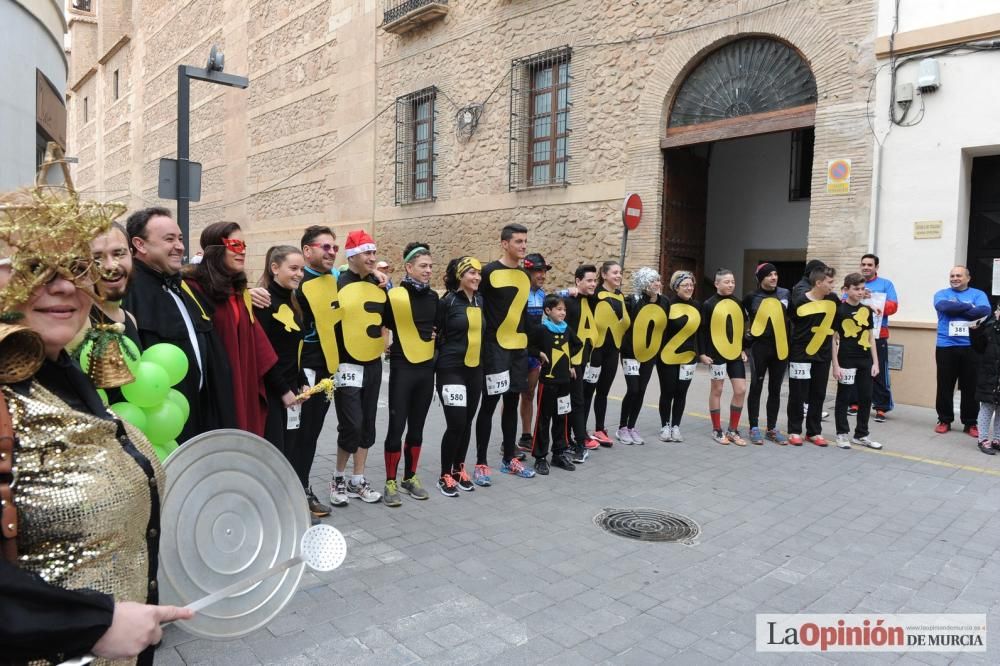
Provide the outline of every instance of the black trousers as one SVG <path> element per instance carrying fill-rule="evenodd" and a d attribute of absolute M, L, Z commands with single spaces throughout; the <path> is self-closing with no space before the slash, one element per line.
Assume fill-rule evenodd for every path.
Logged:
<path fill-rule="evenodd" d="M 871 376 L 872 364 L 871 357 L 865 359 L 846 359 L 840 363 L 841 368 L 856 368 L 854 384 L 850 385 L 838 384 L 835 405 L 835 422 L 837 435 L 850 433 L 850 429 L 847 411 L 850 404 L 858 404 L 854 436 L 857 438 L 869 436 L 869 419 L 872 406 L 873 388 L 874 382 Z"/>
<path fill-rule="evenodd" d="M 660 388 L 659 411 L 661 427 L 668 425 L 679 426 L 686 406 L 686 397 L 692 380 L 680 380 L 680 365 L 668 365 L 656 360 L 656 367 Z"/>
<path fill-rule="evenodd" d="M 943 423 L 950 424 L 954 421 L 953 397 L 956 381 L 961 392 L 960 419 L 964 426 L 976 425 L 978 416 L 978 404 L 975 398 L 978 356 L 970 346 L 937 347 L 935 351 L 937 382 L 936 405 L 938 420 Z"/>
<path fill-rule="evenodd" d="M 464 464 L 470 443 L 474 418 L 481 398 L 483 381 L 483 372 L 481 367 L 471 368 L 438 368 L 437 373 L 437 387 L 446 422 L 446 428 L 441 440 L 441 465 L 442 475 L 456 471 Z M 441 394 L 443 385 L 460 385 L 466 388 L 466 406 L 447 406 Z"/>
<path fill-rule="evenodd" d="M 477 464 L 487 464 L 487 456 L 492 427 L 493 415 L 498 404 L 502 402 L 501 423 L 503 460 L 508 463 L 515 454 L 520 392 L 527 390 L 528 361 L 526 350 L 505 350 L 494 342 L 486 341 L 483 347 L 483 360 L 484 382 L 481 407 L 476 421 L 477 457 Z M 486 375 L 498 373 L 509 370 L 510 384 L 506 392 L 489 396 L 485 388 Z"/>
<path fill-rule="evenodd" d="M 619 349 L 611 346 L 600 350 L 600 373 L 596 383 L 584 383 L 584 424 L 588 418 L 592 402 L 595 421 L 595 430 L 606 430 L 605 420 L 607 409 L 608 396 L 618 370 Z"/>
<path fill-rule="evenodd" d="M 747 411 L 750 427 L 758 427 L 759 423 L 760 400 L 766 377 L 768 386 L 768 397 L 766 403 L 766 428 L 770 430 L 776 428 L 780 404 L 780 392 L 787 366 L 787 360 L 779 360 L 774 345 L 766 341 L 757 341 L 750 348 L 749 359 L 751 367 L 751 378 L 748 395 Z"/>
<path fill-rule="evenodd" d="M 647 387 L 651 377 L 656 360 L 652 359 L 639 365 L 639 375 L 624 375 L 626 384 L 626 394 L 623 400 L 619 422 L 619 428 L 634 428 L 641 410 Z"/>
<path fill-rule="evenodd" d="M 570 414 L 558 415 L 558 398 L 570 396 L 570 386 L 567 382 L 558 384 L 539 382 L 536 399 L 537 415 L 533 434 L 532 455 L 535 459 L 542 459 L 548 456 L 550 443 L 549 432 L 551 428 L 551 444 L 553 457 L 558 456 L 567 450 L 567 431 Z"/>
<path fill-rule="evenodd" d="M 406 443 L 412 445 L 422 445 L 424 427 L 434 391 L 434 365 L 413 365 L 404 360 L 393 359 L 390 364 L 388 405 L 389 409 L 388 428 L 385 444 L 385 451 L 401 451 L 404 432 Z"/>
<path fill-rule="evenodd" d="M 585 407 L 585 393 L 587 384 L 583 380 L 584 365 L 574 366 L 576 378 L 571 380 L 569 386 L 571 401 L 571 411 L 569 421 L 569 431 L 567 436 L 572 438 L 575 445 L 582 446 L 588 438 L 586 426 L 587 414 Z"/>
<path fill-rule="evenodd" d="M 888 338 L 877 338 L 876 344 L 879 366 L 879 375 L 873 379 L 872 407 L 876 410 L 887 412 L 893 410 L 894 406 L 891 394 L 891 388 L 890 373 L 888 365 Z M 858 404 L 857 390 L 849 386 L 850 390 L 848 394 L 850 404 Z"/>
<path fill-rule="evenodd" d="M 787 408 L 788 430 L 789 434 L 802 434 L 803 419 L 805 420 L 806 436 L 809 437 L 822 434 L 822 411 L 830 369 L 831 361 L 811 361 L 810 379 L 795 379 L 789 378 L 789 395 Z M 804 404 L 809 406 L 808 415 L 804 417 Z"/>
<path fill-rule="evenodd" d="M 318 439 L 323 428 L 325 420 L 330 404 L 324 395 L 316 395 L 302 403 L 300 415 L 300 427 L 295 431 L 288 431 L 295 434 L 290 440 L 286 440 L 286 448 L 290 453 L 289 458 L 304 488 L 308 488 L 311 467 L 315 456 Z M 326 370 L 316 370 L 317 379 L 326 375 Z"/>
<path fill-rule="evenodd" d="M 293 461 L 290 455 L 289 431 L 287 431 L 287 410 L 284 406 L 280 396 L 267 389 L 266 395 L 267 403 L 267 409 L 264 433 L 264 438 L 274 445 L 294 467 Z"/>
<path fill-rule="evenodd" d="M 374 445 L 376 433 L 376 419 L 382 376 L 382 360 L 378 360 L 361 365 L 363 372 L 362 387 L 337 387 L 334 394 L 334 400 L 338 423 L 338 448 L 354 454 L 359 448 L 368 449 Z"/>

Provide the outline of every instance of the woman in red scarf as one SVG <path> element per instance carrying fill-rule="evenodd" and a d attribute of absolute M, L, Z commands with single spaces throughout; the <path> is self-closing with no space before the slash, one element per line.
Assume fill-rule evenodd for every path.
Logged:
<path fill-rule="evenodd" d="M 200 236 L 200 244 L 204 253 L 202 261 L 189 270 L 185 281 L 195 290 L 205 297 L 199 299 L 205 306 L 227 354 L 231 368 L 237 427 L 263 437 L 267 412 L 265 382 L 270 380 L 268 373 L 276 365 L 277 357 L 263 329 L 252 313 L 252 307 L 247 290 L 247 279 L 244 269 L 246 247 L 240 226 L 233 222 L 219 222 L 207 226 Z"/>

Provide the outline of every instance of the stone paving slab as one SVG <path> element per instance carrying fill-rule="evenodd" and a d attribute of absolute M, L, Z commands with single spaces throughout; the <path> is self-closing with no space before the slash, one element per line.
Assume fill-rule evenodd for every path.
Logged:
<path fill-rule="evenodd" d="M 554 468 L 550 476 L 531 479 L 494 476 L 494 486 L 449 499 L 434 491 L 444 421 L 436 399 L 428 418 L 420 472 L 432 498 L 420 503 L 406 496 L 400 509 L 354 502 L 325 519 L 346 534 L 349 550 L 344 566 L 330 573 L 307 573 L 291 603 L 265 627 L 239 640 L 220 642 L 198 639 L 169 626 L 156 664 L 525 664 L 896 663 L 901 664 L 1000 663 L 1000 640 L 989 641 L 989 653 L 764 654 L 754 651 L 755 612 L 988 612 L 990 632 L 1000 636 L 1000 460 L 980 454 L 971 438 L 956 432 L 935 436 L 932 410 L 900 406 L 885 424 L 872 424 L 873 437 L 886 445 L 883 452 L 814 447 L 720 446 L 709 439 L 706 377 L 700 372 L 690 390 L 683 443 L 657 442 L 656 379 L 651 382 L 638 426 L 650 443 L 599 450 L 573 473 Z M 591 520 L 606 507 L 652 507 L 688 515 L 701 526 L 699 541 L 692 546 L 638 542 L 603 533 Z M 335 461 L 336 422 L 331 409 L 313 471 L 314 488 L 322 498 Z M 377 488 L 384 482 L 381 441 L 370 458 L 368 477 Z M 624 386 L 619 376 L 609 404 L 609 430 L 618 417 Z M 384 436 L 385 410 L 380 410 L 379 437 Z M 497 464 L 498 443 L 492 444 L 491 461 Z"/>

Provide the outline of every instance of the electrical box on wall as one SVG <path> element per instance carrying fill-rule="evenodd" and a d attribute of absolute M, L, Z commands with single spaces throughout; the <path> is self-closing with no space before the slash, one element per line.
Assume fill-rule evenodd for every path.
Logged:
<path fill-rule="evenodd" d="M 918 73 L 917 86 L 922 93 L 928 93 L 936 91 L 940 86 L 940 69 L 938 61 L 933 58 L 926 58 L 920 61 Z"/>

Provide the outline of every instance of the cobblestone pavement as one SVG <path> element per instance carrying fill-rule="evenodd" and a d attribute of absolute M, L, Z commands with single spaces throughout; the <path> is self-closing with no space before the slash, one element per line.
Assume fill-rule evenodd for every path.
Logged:
<path fill-rule="evenodd" d="M 306 573 L 292 602 L 266 627 L 237 641 L 217 642 L 195 638 L 169 626 L 156 664 L 346 664 L 469 663 L 522 664 L 898 663 L 903 664 L 1000 663 L 1000 526 L 1000 458 L 981 455 L 972 439 L 958 432 L 935 436 L 932 410 L 900 406 L 885 424 L 873 424 L 873 438 L 886 444 L 883 452 L 832 447 L 720 446 L 709 439 L 706 376 L 700 372 L 689 394 L 684 443 L 656 442 L 658 388 L 654 376 L 638 426 L 650 443 L 599 450 L 574 473 L 554 468 L 550 476 L 528 479 L 494 476 L 495 486 L 449 499 L 435 490 L 443 416 L 435 399 L 426 430 L 421 472 L 431 500 L 419 503 L 406 496 L 400 509 L 353 502 L 326 519 L 346 534 L 350 550 L 344 566 L 328 574 Z M 989 613 L 989 653 L 858 653 L 774 655 L 754 651 L 755 616 L 759 612 Z M 685 514 L 699 523 L 702 532 L 697 545 L 639 542 L 606 534 L 591 519 L 605 507 L 652 507 Z M 335 454 L 335 420 L 331 409 L 314 470 L 314 487 L 324 498 Z M 383 409 L 368 474 L 378 489 L 384 481 L 381 439 L 387 410 Z M 619 377 L 609 405 L 609 427 L 616 423 L 624 387 Z M 832 416 L 825 426 L 832 436 Z"/>

